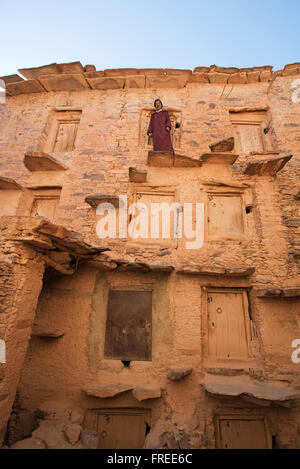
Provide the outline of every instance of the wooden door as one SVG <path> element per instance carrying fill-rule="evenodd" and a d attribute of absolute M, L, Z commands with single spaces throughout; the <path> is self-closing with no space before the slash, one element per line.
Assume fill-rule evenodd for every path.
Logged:
<path fill-rule="evenodd" d="M 108 413 L 102 413 L 98 415 L 99 448 L 104 449 L 141 449 L 144 443 L 146 432 L 146 426 L 144 414 L 140 413 L 112 413 L 106 412 Z"/>
<path fill-rule="evenodd" d="M 78 123 L 76 122 L 59 122 L 58 127 L 56 139 L 54 145 L 53 152 L 73 151 L 74 143 L 76 135 Z"/>
<path fill-rule="evenodd" d="M 270 448 L 270 443 L 264 418 L 232 418 L 228 418 L 220 419 L 219 424 L 219 447 L 222 449 L 266 449 Z"/>
<path fill-rule="evenodd" d="M 174 239 L 174 222 L 177 218 L 177 212 L 170 211 L 170 217 L 168 212 L 166 210 L 166 217 L 165 219 L 161 210 L 158 215 L 159 216 L 152 215 L 152 203 L 159 204 L 168 204 L 169 208 L 174 202 L 174 194 L 168 194 L 158 193 L 152 192 L 154 193 L 137 193 L 136 201 L 144 204 L 147 209 L 148 213 L 148 238 L 152 241 L 156 239 Z M 168 223 L 167 216 L 169 220 L 169 236 L 167 231 L 163 230 L 163 223 Z M 157 238 L 154 237 L 153 228 L 155 226 L 157 226 Z"/>
<path fill-rule="evenodd" d="M 110 291 L 107 310 L 107 318 L 104 353 L 105 357 L 129 361 L 134 360 L 151 360 L 152 356 L 152 291 Z"/>
<path fill-rule="evenodd" d="M 243 207 L 241 195 L 229 195 L 209 194 L 208 199 L 208 232 L 211 237 L 237 237 L 243 235 L 244 231 L 243 211 L 242 208 Z"/>
<path fill-rule="evenodd" d="M 249 311 L 245 311 L 245 292 L 231 290 L 229 291 L 208 291 L 207 295 L 208 309 L 208 333 L 209 331 L 208 341 L 209 357 L 220 359 L 244 359 L 248 358 L 247 317 Z"/>
<path fill-rule="evenodd" d="M 241 124 L 238 126 L 240 139 L 241 149 L 244 153 L 257 152 L 261 152 L 264 150 L 261 123 L 257 124 Z"/>
<path fill-rule="evenodd" d="M 47 218 L 51 221 L 53 221 L 54 220 L 56 208 L 58 204 L 59 200 L 58 196 L 57 198 L 35 198 L 33 203 L 32 212 L 32 216 L 41 216 Z"/>

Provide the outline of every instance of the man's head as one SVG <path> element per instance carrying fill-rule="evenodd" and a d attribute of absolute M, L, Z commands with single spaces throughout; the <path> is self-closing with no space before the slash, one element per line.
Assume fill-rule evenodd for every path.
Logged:
<path fill-rule="evenodd" d="M 156 110 L 158 110 L 162 108 L 163 106 L 162 101 L 160 99 L 156 99 L 154 102 L 154 106 Z"/>

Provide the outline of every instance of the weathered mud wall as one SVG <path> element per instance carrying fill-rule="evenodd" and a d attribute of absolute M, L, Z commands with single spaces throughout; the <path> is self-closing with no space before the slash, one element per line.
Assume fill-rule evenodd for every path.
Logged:
<path fill-rule="evenodd" d="M 77 420 L 60 419 L 33 443 L 49 447 L 64 446 L 63 425 L 82 425 L 81 429 L 100 432 L 101 445 L 102 415 L 118 416 L 120 429 L 130 413 L 146 422 L 146 447 L 212 447 L 240 443 L 227 441 L 222 421 L 252 421 L 249 435 L 259 433 L 255 425 L 264 425 L 264 443 L 265 447 L 299 448 L 299 366 L 291 360 L 291 343 L 299 334 L 299 200 L 300 104 L 293 98 L 294 82 L 299 76 L 298 64 L 274 73 L 268 67 L 243 70 L 199 67 L 193 71 L 116 71 L 96 72 L 87 68 L 68 75 L 63 68 L 42 76 L 40 71 L 25 72 L 26 81 L 7 85 L 9 96 L 1 109 L 0 161 L 3 223 L 3 260 L 3 301 L 9 316 L 3 316 L 4 331 L 15 331 L 20 321 L 30 321 L 21 330 L 22 340 L 11 334 L 7 344 L 10 361 L 1 366 L 1 372 L 10 377 L 0 383 L 9 402 L 3 412 L 3 436 L 22 367 L 14 415 L 8 430 L 10 444 L 30 436 L 38 417 L 48 415 L 39 410 L 52 401 L 51 408 L 80 415 Z M 128 195 L 128 204 L 148 193 L 182 203 L 204 203 L 204 243 L 201 248 L 186 249 L 186 238 L 149 240 L 129 239 L 100 240 L 96 234 L 97 214 L 84 198 L 98 194 L 111 196 Z M 152 291 L 151 360 L 126 360 L 107 358 L 105 348 L 109 291 Z M 111 248 L 96 261 L 79 256 L 72 276 L 58 257 L 49 265 L 42 247 L 25 248 L 22 243 L 9 241 L 15 230 L 6 227 L 4 214 L 18 219 L 40 215 L 81 235 L 88 245 Z M 173 118 L 175 154 L 175 167 L 148 154 L 152 147 L 145 132 L 155 97 L 160 97 Z M 233 234 L 214 217 L 218 196 L 226 206 L 226 196 L 243 207 L 232 217 Z M 209 145 L 234 136 L 234 148 L 224 147 L 209 150 Z M 130 166 L 147 177 L 143 184 L 130 178 Z M 31 329 L 45 261 L 48 266 L 36 310 L 34 325 Z M 217 315 L 226 311 L 229 331 L 223 331 Z M 20 357 L 12 372 L 9 367 L 15 353 Z M 31 339 L 23 369 L 22 364 L 30 333 Z M 232 310 L 242 311 L 237 319 L 231 320 Z M 17 313 L 20 300 L 28 312 Z M 49 439 L 50 432 L 60 434 L 58 440 Z M 230 220 L 232 208 L 225 209 L 225 216 Z M 210 303 L 218 302 L 215 313 Z M 257 126 L 262 130 L 258 142 Z"/>

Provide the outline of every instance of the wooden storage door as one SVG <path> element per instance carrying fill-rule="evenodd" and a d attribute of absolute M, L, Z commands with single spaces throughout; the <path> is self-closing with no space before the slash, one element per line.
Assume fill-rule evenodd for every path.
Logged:
<path fill-rule="evenodd" d="M 107 312 L 107 316 L 104 357 L 130 361 L 133 360 L 151 360 L 152 356 L 152 291 L 116 291 L 112 290 L 109 293 Z"/>
<path fill-rule="evenodd" d="M 246 153 L 255 152 L 262 152 L 264 149 L 263 144 L 262 129 L 260 124 L 240 124 L 238 126 L 239 134 L 240 138 L 241 150 Z"/>
<path fill-rule="evenodd" d="M 118 414 L 115 413 L 99 414 L 98 418 L 99 449 L 141 449 L 144 443 L 146 432 L 146 426 L 145 419 L 143 414 L 126 414 L 125 412 Z"/>
<path fill-rule="evenodd" d="M 242 197 L 239 195 L 226 195 L 210 194 L 208 197 L 208 231 L 210 236 L 215 237 L 235 237 L 243 235 L 244 231 L 244 226 L 242 204 Z"/>
<path fill-rule="evenodd" d="M 56 208 L 59 202 L 59 197 L 55 197 L 57 198 L 35 198 L 33 203 L 32 212 L 32 216 L 41 216 L 47 218 L 51 221 L 53 221 L 54 220 Z"/>
<path fill-rule="evenodd" d="M 209 356 L 219 359 L 244 359 L 248 358 L 247 324 L 246 323 L 248 313 L 245 309 L 244 292 L 233 291 L 227 292 L 208 291 L 208 309 L 209 349 Z"/>
<path fill-rule="evenodd" d="M 230 418 L 226 419 L 221 419 L 219 423 L 220 437 L 220 444 L 221 449 L 266 449 L 270 448 L 270 442 L 267 433 L 265 422 L 263 418 L 251 419 L 244 418 L 242 419 L 233 419 Z"/>
<path fill-rule="evenodd" d="M 174 239 L 174 211 L 171 211 L 170 220 L 170 238 L 162 238 L 163 233 L 162 229 L 163 225 L 163 217 L 162 212 L 159 213 L 159 217 L 151 217 L 151 204 L 153 203 L 160 204 L 165 203 L 171 206 L 174 202 L 174 194 L 160 194 L 162 193 L 157 194 L 153 192 L 154 193 L 137 193 L 136 201 L 142 203 L 147 207 L 148 213 L 148 239 L 152 241 L 156 239 Z M 152 238 L 151 231 L 151 227 L 155 222 L 156 218 L 159 224 L 158 231 L 158 238 Z M 176 217 L 176 211 L 175 214 Z"/>
<path fill-rule="evenodd" d="M 59 122 L 58 127 L 56 139 L 54 145 L 53 152 L 73 151 L 74 143 L 76 135 L 78 123 L 76 122 Z"/>

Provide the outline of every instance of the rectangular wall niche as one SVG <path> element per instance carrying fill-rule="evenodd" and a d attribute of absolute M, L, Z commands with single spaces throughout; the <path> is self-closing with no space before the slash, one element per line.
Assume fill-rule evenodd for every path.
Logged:
<path fill-rule="evenodd" d="M 154 112 L 153 109 L 143 109 L 141 112 L 140 118 L 139 141 L 139 145 L 149 150 L 153 150 L 153 144 L 152 137 L 149 137 L 147 133 L 150 120 L 152 113 Z M 167 109 L 169 114 L 172 126 L 171 133 L 171 137 L 172 143 L 174 148 L 179 149 L 181 144 L 181 112 L 174 110 Z"/>
<path fill-rule="evenodd" d="M 107 313 L 104 355 L 106 358 L 119 359 L 123 361 L 151 361 L 152 357 L 152 291 L 121 291 L 111 290 L 109 293 Z"/>
<path fill-rule="evenodd" d="M 210 239 L 227 238 L 239 238 L 243 236 L 245 223 L 244 218 L 244 204 L 242 194 L 238 193 L 208 193 L 207 212 L 208 235 Z"/>
<path fill-rule="evenodd" d="M 147 423 L 146 425 L 148 411 L 143 409 L 100 409 L 98 410 L 92 410 L 87 412 L 84 422 L 84 427 L 85 429 L 97 431 L 99 435 L 99 449 L 138 449 L 142 448 L 144 443 L 147 429 Z"/>
<path fill-rule="evenodd" d="M 61 188 L 57 188 L 55 189 L 41 189 L 33 190 L 33 197 L 31 209 L 31 216 L 40 216 L 44 217 L 48 219 L 52 222 L 55 217 L 57 207 L 59 203 L 60 198 Z"/>
<path fill-rule="evenodd" d="M 41 137 L 41 149 L 44 151 L 49 153 L 54 152 L 68 152 L 74 150 L 75 141 L 81 116 L 81 111 L 63 110 L 54 110 L 51 114 Z"/>
<path fill-rule="evenodd" d="M 236 151 L 245 153 L 271 151 L 275 149 L 270 135 L 266 137 L 265 130 L 268 126 L 268 118 L 267 111 L 249 111 L 245 112 L 230 112 L 230 119 L 233 126 L 236 140 Z"/>
<path fill-rule="evenodd" d="M 217 445 L 219 449 L 272 449 L 272 438 L 265 417 L 258 415 L 239 415 L 233 414 L 231 415 L 225 415 L 217 416 L 216 421 Z"/>
<path fill-rule="evenodd" d="M 247 292 L 241 290 L 227 289 L 207 289 L 207 310 L 208 332 L 208 354 L 209 358 L 225 360 L 232 359 L 248 359 L 249 355 L 250 331 L 250 320 L 248 310 Z"/>

